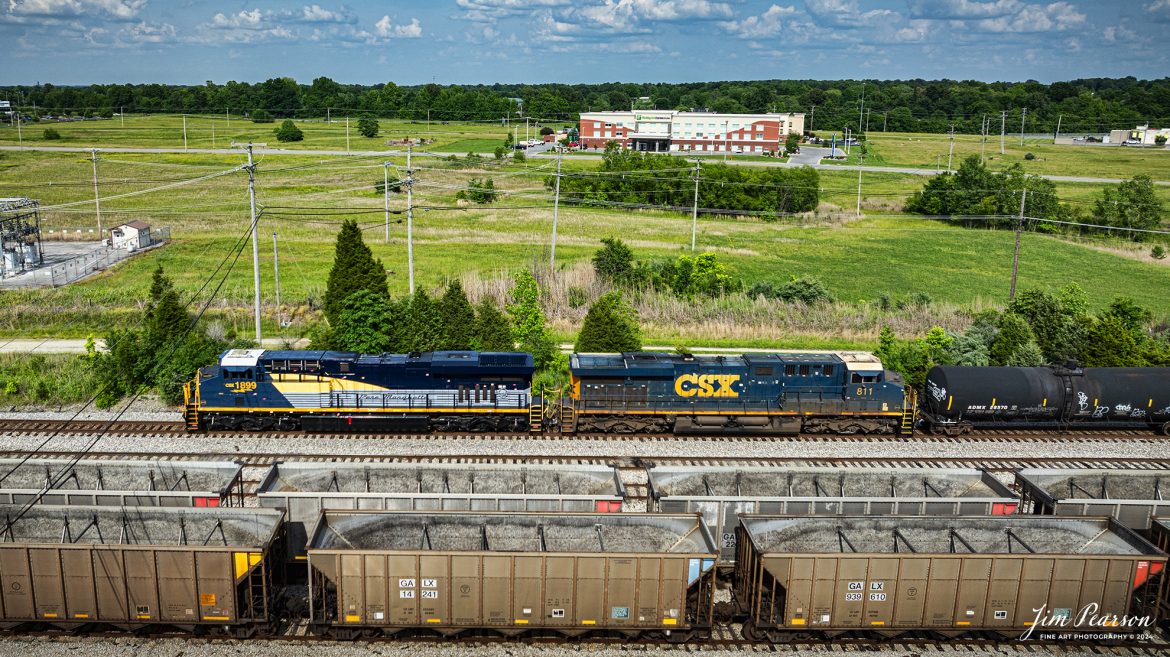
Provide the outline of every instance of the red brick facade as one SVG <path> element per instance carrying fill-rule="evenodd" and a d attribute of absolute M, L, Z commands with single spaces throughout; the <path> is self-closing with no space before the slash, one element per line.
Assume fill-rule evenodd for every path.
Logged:
<path fill-rule="evenodd" d="M 611 140 L 625 147 L 631 147 L 643 150 L 680 153 L 686 152 L 777 153 L 782 147 L 786 135 L 792 132 L 803 133 L 803 114 L 778 114 L 744 115 L 682 112 L 598 112 L 582 114 L 579 128 L 581 147 L 601 149 Z"/>

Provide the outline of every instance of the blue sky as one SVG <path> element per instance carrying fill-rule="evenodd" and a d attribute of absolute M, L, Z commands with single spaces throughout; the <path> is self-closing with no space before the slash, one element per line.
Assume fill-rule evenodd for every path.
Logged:
<path fill-rule="evenodd" d="M 1162 78 L 1170 74 L 1170 0 L 763 0 L 469 0 L 320 2 L 164 0 L 0 0 L 0 38 L 5 54 L 0 84 L 28 83 L 155 82 L 192 84 L 206 81 L 258 81 L 287 74 L 306 84 L 319 75 L 350 83 L 426 83 L 669 81 L 792 78 L 903 78 L 1055 81 L 1084 77 Z"/>

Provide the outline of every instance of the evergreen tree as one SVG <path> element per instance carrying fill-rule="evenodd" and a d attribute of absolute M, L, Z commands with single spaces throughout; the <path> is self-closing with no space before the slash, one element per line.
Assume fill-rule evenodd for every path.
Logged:
<path fill-rule="evenodd" d="M 545 317 L 540 305 L 538 284 L 531 272 L 527 270 L 523 270 L 515 276 L 515 286 L 512 293 L 512 303 L 507 308 L 511 315 L 515 337 L 515 342 L 519 343 L 519 349 L 533 354 L 536 369 L 543 369 L 551 364 L 557 352 L 557 348 L 547 328 Z"/>
<path fill-rule="evenodd" d="M 423 288 L 419 287 L 410 302 L 407 314 L 406 331 L 406 351 L 413 352 L 424 352 L 442 350 L 444 335 L 442 317 L 439 306 L 426 292 Z"/>
<path fill-rule="evenodd" d="M 357 290 L 343 301 L 339 319 L 330 336 L 332 348 L 345 351 L 353 351 L 365 354 L 376 354 L 390 350 L 396 317 L 391 314 L 390 302 L 386 297 L 367 290 Z"/>
<path fill-rule="evenodd" d="M 1137 367 L 1145 364 L 1133 335 L 1117 315 L 1105 314 L 1093 323 L 1086 336 L 1083 354 L 1086 367 Z"/>
<path fill-rule="evenodd" d="M 339 319 L 343 301 L 355 291 L 366 290 L 388 298 L 389 294 L 385 271 L 380 260 L 374 258 L 370 249 L 363 241 L 361 231 L 355 220 L 344 220 L 336 241 L 334 262 L 329 274 L 324 302 L 324 313 L 331 324 L 336 324 Z"/>
<path fill-rule="evenodd" d="M 468 299 L 460 282 L 456 280 L 450 282 L 443 296 L 438 302 L 443 328 L 443 338 L 442 349 L 449 350 L 466 350 L 470 349 L 476 333 L 474 310 Z"/>
<path fill-rule="evenodd" d="M 609 237 L 601 239 L 603 247 L 594 253 L 592 260 L 594 269 L 598 277 L 613 284 L 628 284 L 632 282 L 634 270 L 633 252 L 622 240 Z"/>
<path fill-rule="evenodd" d="M 612 291 L 602 296 L 589 308 L 574 347 L 576 352 L 621 352 L 640 351 L 642 346 L 635 311 L 623 302 L 621 295 Z"/>
<path fill-rule="evenodd" d="M 292 120 L 284 120 L 279 128 L 274 129 L 274 133 L 279 142 L 288 142 L 301 141 L 305 138 L 303 132 L 298 128 Z"/>
<path fill-rule="evenodd" d="M 475 335 L 473 339 L 473 348 L 482 351 L 511 351 L 515 350 L 513 331 L 507 316 L 498 308 L 490 297 L 484 297 L 476 308 Z"/>
<path fill-rule="evenodd" d="M 375 118 L 366 116 L 359 119 L 357 123 L 358 132 L 363 136 L 369 138 L 373 138 L 377 136 L 380 129 L 379 122 Z"/>
<path fill-rule="evenodd" d="M 1030 342 L 1035 342 L 1035 336 L 1025 319 L 1016 313 L 1006 312 L 1000 317 L 997 327 L 998 334 L 990 349 L 991 361 L 993 365 L 1007 365 L 1011 360 L 1014 354 Z"/>

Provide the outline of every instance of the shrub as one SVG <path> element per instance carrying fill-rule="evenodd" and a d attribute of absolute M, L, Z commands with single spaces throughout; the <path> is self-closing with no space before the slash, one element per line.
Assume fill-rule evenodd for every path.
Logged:
<path fill-rule="evenodd" d="M 502 146 L 497 146 L 494 150 L 494 155 L 496 160 L 502 160 L 506 152 L 505 148 Z"/>
<path fill-rule="evenodd" d="M 256 109 L 251 115 L 251 119 L 253 123 L 273 123 L 274 119 L 270 113 L 262 109 Z"/>
<path fill-rule="evenodd" d="M 358 122 L 357 125 L 359 133 L 364 137 L 371 138 L 377 137 L 380 128 L 379 123 L 377 120 L 371 117 L 361 117 Z"/>
<path fill-rule="evenodd" d="M 473 178 L 468 181 L 468 189 L 457 191 L 456 198 L 462 200 L 469 200 L 476 203 L 483 204 L 492 203 L 498 199 L 500 192 L 495 189 L 494 182 L 490 177 L 483 180 Z"/>
<path fill-rule="evenodd" d="M 555 131 L 551 127 L 545 126 L 540 129 L 539 134 L 543 136 L 552 135 Z"/>
<path fill-rule="evenodd" d="M 61 136 L 59 132 L 53 128 L 46 128 L 43 132 L 43 136 L 45 140 L 60 140 Z"/>
<path fill-rule="evenodd" d="M 1031 152 L 1027 152 L 1024 157 L 1024 159 L 1030 161 L 1035 159 L 1035 155 Z"/>
<path fill-rule="evenodd" d="M 274 132 L 278 140 L 282 142 L 294 142 L 301 141 L 305 138 L 303 132 L 296 126 L 292 120 L 285 119 L 282 123 Z"/>
<path fill-rule="evenodd" d="M 516 151 L 513 156 L 513 160 L 518 163 L 522 163 L 526 162 L 526 154 L 522 151 Z"/>
<path fill-rule="evenodd" d="M 912 294 L 909 301 L 916 307 L 923 308 L 929 306 L 933 301 L 933 300 L 930 294 L 923 291 L 919 291 Z"/>
<path fill-rule="evenodd" d="M 402 189 L 402 181 L 395 177 L 391 177 L 385 180 L 381 179 L 377 180 L 374 186 L 376 195 L 381 196 L 385 194 L 385 187 L 388 186 L 391 193 L 401 193 Z"/>
<path fill-rule="evenodd" d="M 1159 146 L 1164 146 L 1167 141 L 1167 136 L 1159 134 L 1155 138 L 1155 144 Z"/>
<path fill-rule="evenodd" d="M 833 297 L 826 287 L 818 279 L 801 277 L 793 279 L 781 285 L 776 285 L 770 282 L 761 282 L 753 284 L 747 291 L 747 295 L 751 297 L 762 296 L 769 299 L 778 299 L 787 302 L 800 302 L 810 305 L 832 301 Z M 888 304 L 888 295 L 886 299 Z"/>
<path fill-rule="evenodd" d="M 621 352 L 640 351 L 642 347 L 636 312 L 624 302 L 620 294 L 615 292 L 610 292 L 598 299 L 589 309 L 574 347 L 577 352 Z"/>
<path fill-rule="evenodd" d="M 1164 247 L 1160 245 L 1155 245 L 1151 251 L 1151 257 L 1155 259 L 1164 259 L 1167 255 Z"/>

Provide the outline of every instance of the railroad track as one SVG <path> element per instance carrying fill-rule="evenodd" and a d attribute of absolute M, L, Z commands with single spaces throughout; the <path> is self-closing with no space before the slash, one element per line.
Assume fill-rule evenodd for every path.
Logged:
<path fill-rule="evenodd" d="M 1145 431 L 1132 430 L 1068 431 L 997 429 L 957 436 L 935 435 L 916 431 L 912 437 L 874 434 L 804 434 L 793 436 L 748 436 L 648 434 L 580 434 L 565 436 L 558 434 L 540 434 L 538 438 L 607 442 L 701 442 L 739 442 L 752 441 L 818 443 L 897 443 L 913 441 L 928 441 L 952 444 L 1021 443 L 1084 443 L 1092 441 L 1111 442 L 1116 441 L 1156 443 L 1170 443 L 1170 438 Z M 304 439 L 338 438 L 401 439 L 419 439 L 423 434 L 381 434 L 221 431 L 187 433 L 184 422 L 32 419 L 0 419 L 0 434 L 42 434 L 167 435 L 189 435 L 194 441 L 203 438 L 292 437 Z M 484 440 L 510 440 L 531 438 L 532 434 L 502 433 L 437 433 L 432 435 L 439 438 L 474 438 Z"/>
<path fill-rule="evenodd" d="M 987 638 L 966 638 L 944 639 L 920 637 L 870 638 L 844 637 L 822 640 L 804 638 L 783 644 L 750 641 L 737 637 L 737 632 L 729 626 L 717 624 L 712 630 L 712 638 L 679 643 L 658 639 L 630 639 L 625 637 L 576 639 L 553 637 L 499 637 L 477 636 L 454 639 L 437 636 L 432 637 L 372 636 L 346 642 L 308 633 L 305 622 L 285 623 L 276 633 L 241 640 L 212 635 L 199 638 L 207 643 L 241 645 L 252 642 L 270 645 L 287 644 L 291 652 L 303 647 L 325 644 L 349 645 L 376 644 L 403 648 L 433 646 L 466 647 L 485 646 L 502 647 L 524 645 L 537 647 L 572 646 L 573 650 L 601 649 L 627 651 L 641 654 L 649 650 L 689 653 L 712 651 L 753 653 L 862 652 L 906 652 L 979 655 L 1034 654 L 1113 655 L 1124 657 L 1165 656 L 1170 647 L 1164 639 L 1142 640 L 1120 640 L 1106 644 L 1080 640 L 1050 640 L 1032 639 L 1014 642 Z M 125 644 L 132 638 L 121 632 L 94 632 L 76 635 L 77 640 L 101 638 Z M 59 641 L 64 638 L 60 631 L 32 631 L 18 633 L 0 632 L 0 636 L 27 636 Z M 194 638 L 183 635 L 148 632 L 133 637 L 141 641 L 180 640 Z"/>
<path fill-rule="evenodd" d="M 1135 457 L 1088 459 L 1081 457 L 1039 457 L 998 459 L 937 457 L 876 458 L 854 457 L 726 457 L 660 456 L 637 457 L 537 456 L 522 454 L 475 455 L 313 454 L 280 453 L 110 452 L 91 451 L 84 454 L 86 460 L 148 460 L 171 461 L 202 460 L 230 460 L 249 467 L 269 466 L 279 462 L 304 462 L 395 463 L 425 465 L 475 464 L 492 465 L 639 466 L 655 466 L 738 467 L 794 465 L 808 467 L 891 468 L 983 468 L 992 471 L 1009 471 L 1022 468 L 1061 468 L 1170 470 L 1170 458 L 1158 459 Z M 0 451 L 0 458 L 68 458 L 77 456 L 76 452 L 60 451 L 11 451 Z"/>

